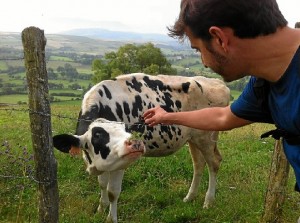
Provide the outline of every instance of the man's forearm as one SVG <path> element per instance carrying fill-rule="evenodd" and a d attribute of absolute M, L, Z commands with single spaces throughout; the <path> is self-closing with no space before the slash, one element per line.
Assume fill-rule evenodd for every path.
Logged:
<path fill-rule="evenodd" d="M 233 115 L 229 107 L 214 107 L 212 108 L 205 108 L 200 110 L 181 112 L 167 113 L 163 116 L 162 123 L 171 124 L 183 125 L 189 127 L 204 130 L 219 131 L 228 130 L 248 124 L 252 122 L 245 120 L 241 119 Z"/>

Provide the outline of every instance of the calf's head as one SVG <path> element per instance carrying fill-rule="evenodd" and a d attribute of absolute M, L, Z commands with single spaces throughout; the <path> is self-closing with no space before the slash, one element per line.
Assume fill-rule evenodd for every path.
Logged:
<path fill-rule="evenodd" d="M 141 140 L 131 139 L 132 134 L 126 131 L 125 125 L 124 123 L 108 121 L 104 119 L 98 119 L 91 123 L 86 133 L 82 135 L 69 135 L 67 134 L 57 135 L 53 137 L 53 143 L 54 147 L 63 152 L 68 153 L 73 150 L 80 149 L 85 151 L 84 158 L 88 166 L 87 171 L 91 174 L 98 175 L 105 171 L 112 171 L 126 168 L 133 162 L 143 155 L 145 151 L 145 146 Z"/>

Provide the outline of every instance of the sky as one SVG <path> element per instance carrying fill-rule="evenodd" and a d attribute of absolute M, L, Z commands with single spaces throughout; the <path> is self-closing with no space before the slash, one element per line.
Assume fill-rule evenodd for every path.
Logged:
<path fill-rule="evenodd" d="M 23 29 L 30 26 L 35 26 L 44 30 L 46 34 L 57 33 L 77 28 L 102 28 L 114 30 L 147 33 L 154 33 L 167 34 L 166 27 L 172 25 L 178 16 L 180 7 L 181 0 L 84 0 L 2 0 L 0 11 L 0 32 L 22 32 Z M 300 21 L 300 0 L 277 0 L 280 9 L 289 23 L 289 27 L 294 27 L 295 23 Z"/>

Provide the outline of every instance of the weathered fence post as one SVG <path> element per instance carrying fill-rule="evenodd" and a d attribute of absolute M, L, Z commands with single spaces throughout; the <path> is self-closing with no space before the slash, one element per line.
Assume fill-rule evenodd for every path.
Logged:
<path fill-rule="evenodd" d="M 29 111 L 31 131 L 32 143 L 35 159 L 36 179 L 38 183 L 39 193 L 39 222 L 43 223 L 54 222 L 58 222 L 58 201 L 57 166 L 53 151 L 51 127 L 50 104 L 49 100 L 48 85 L 45 57 L 45 51 L 46 39 L 43 31 L 35 27 L 30 27 L 23 30 L 22 35 L 22 39 L 24 50 L 25 63 L 29 98 Z"/>
<path fill-rule="evenodd" d="M 282 222 L 282 210 L 285 198 L 287 181 L 288 181 L 289 169 L 289 164 L 287 160 L 283 150 L 282 143 L 280 140 L 276 140 L 272 161 L 269 178 L 268 188 L 266 193 L 264 211 L 263 215 L 260 222 L 277 223 Z"/>

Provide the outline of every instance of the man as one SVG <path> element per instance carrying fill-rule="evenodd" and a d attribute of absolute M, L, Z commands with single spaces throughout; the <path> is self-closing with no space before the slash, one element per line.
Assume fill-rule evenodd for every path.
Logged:
<path fill-rule="evenodd" d="M 145 112 L 144 117 L 145 123 L 151 126 L 161 123 L 168 124 L 176 124 L 204 130 L 228 130 L 250 124 L 254 122 L 274 123 L 278 129 L 272 133 L 275 139 L 283 137 L 284 150 L 288 160 L 293 168 L 296 176 L 295 190 L 300 192 L 300 108 L 300 29 L 288 28 L 286 20 L 281 13 L 275 0 L 182 0 L 180 15 L 173 27 L 169 28 L 170 36 L 183 40 L 188 37 L 192 47 L 201 53 L 201 57 L 203 64 L 221 75 L 225 81 L 232 81 L 251 74 L 251 79 L 241 95 L 234 103 L 227 107 L 217 107 L 185 112 L 169 113 L 159 107 L 153 108 Z"/>

